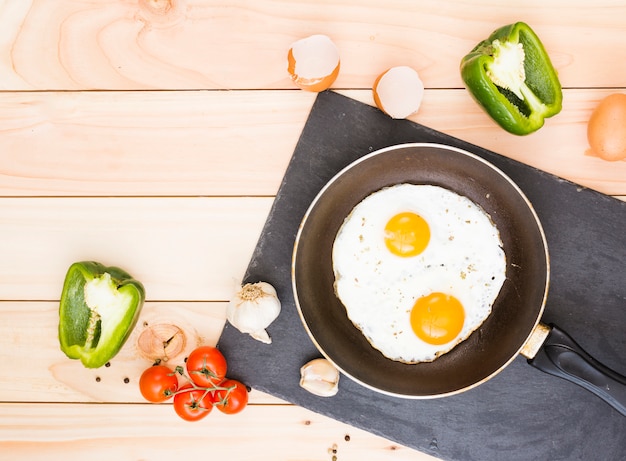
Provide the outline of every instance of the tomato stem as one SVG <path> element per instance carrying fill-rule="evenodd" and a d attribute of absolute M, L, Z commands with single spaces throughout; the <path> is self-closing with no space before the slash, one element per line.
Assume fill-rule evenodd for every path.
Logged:
<path fill-rule="evenodd" d="M 218 403 L 222 403 L 227 399 L 229 395 L 236 386 L 230 386 L 226 387 L 214 384 L 205 387 L 199 386 L 186 374 L 185 369 L 181 366 L 177 366 L 175 369 L 173 374 L 178 374 L 184 378 L 191 387 L 191 388 L 180 389 L 174 392 L 169 393 L 168 395 L 173 396 L 186 392 L 189 392 L 193 390 L 198 391 L 205 391 L 200 400 L 201 401 L 210 393 L 218 391 L 226 391 L 226 396 L 218 402 L 212 402 L 212 406 Z"/>

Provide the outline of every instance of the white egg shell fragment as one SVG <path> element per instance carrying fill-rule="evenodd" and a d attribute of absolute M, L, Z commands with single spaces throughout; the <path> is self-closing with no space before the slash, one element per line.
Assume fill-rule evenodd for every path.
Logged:
<path fill-rule="evenodd" d="M 288 53 L 288 71 L 292 79 L 297 86 L 304 90 L 316 92 L 320 92 L 329 88 L 334 82 L 338 76 L 340 65 L 340 60 L 339 51 L 337 47 L 327 35 L 313 35 L 297 41 L 292 44 Z"/>
<path fill-rule="evenodd" d="M 300 386 L 315 395 L 323 397 L 328 397 L 336 395 L 338 391 L 339 372 L 335 366 L 326 359 L 320 358 L 313 360 L 302 366 L 300 371 L 301 375 Z"/>
<path fill-rule="evenodd" d="M 373 93 L 375 102 L 378 108 L 394 119 L 403 119 L 415 113 L 419 110 L 424 94 L 424 86 L 417 72 L 409 66 L 399 66 L 392 68 L 381 74 L 375 82 L 373 88 Z"/>

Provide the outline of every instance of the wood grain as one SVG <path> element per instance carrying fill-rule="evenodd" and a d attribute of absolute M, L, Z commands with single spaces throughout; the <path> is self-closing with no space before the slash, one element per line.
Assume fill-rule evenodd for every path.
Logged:
<path fill-rule="evenodd" d="M 350 97 L 372 105 L 371 87 L 376 77 L 390 66 L 409 65 L 418 70 L 427 90 L 422 106 L 412 120 L 626 201 L 626 161 L 606 162 L 587 155 L 586 122 L 599 99 L 613 92 L 625 92 L 626 3 L 609 0 L 440 1 L 424 0 L 259 1 L 159 0 L 0 0 L 0 349 L 0 459 L 126 460 L 205 456 L 244 460 L 424 460 L 436 459 L 253 390 L 250 407 L 235 418 L 216 413 L 200 424 L 187 424 L 176 418 L 170 406 L 145 404 L 136 387 L 139 374 L 151 361 L 137 348 L 138 335 L 154 326 L 172 322 L 185 333 L 186 347 L 174 363 L 196 344 L 215 344 L 225 321 L 225 305 L 244 271 L 316 95 L 295 89 L 286 71 L 286 55 L 291 42 L 314 33 L 328 34 L 340 48 L 342 70 L 333 88 Z M 530 23 L 545 43 L 565 89 L 563 111 L 527 138 L 509 135 L 491 122 L 464 90 L 458 68 L 461 57 L 495 28 L 519 20 Z M 84 258 L 122 266 L 145 283 L 148 298 L 136 330 L 109 367 L 89 371 L 63 355 L 57 343 L 58 299 L 67 266 Z"/>
<path fill-rule="evenodd" d="M 153 363 L 138 346 L 138 337 L 146 330 L 163 324 L 174 325 L 180 328 L 185 346 L 180 354 L 169 357 L 168 366 L 185 365 L 183 360 L 194 347 L 205 344 L 216 345 L 225 321 L 225 303 L 190 302 L 184 303 L 146 303 L 142 311 L 137 325 L 123 348 L 107 367 L 96 369 L 85 369 L 79 361 L 68 359 L 60 349 L 56 332 L 58 327 L 58 302 L 29 302 L 5 301 L 0 303 L 0 318 L 4 319 L 0 327 L 0 349 L 5 351 L 26 348 L 38 351 L 26 360 L 21 360 L 10 354 L 0 354 L 0 367 L 12 370 L 11 374 L 4 374 L 0 377 L 1 401 L 30 402 L 145 402 L 139 392 L 138 382 L 141 373 Z"/>
<path fill-rule="evenodd" d="M 297 91 L 287 92 L 184 92 L 129 92 L 5 93 L 0 99 L 0 194 L 18 196 L 79 195 L 274 195 L 276 191 L 314 99 L 314 94 Z"/>
<path fill-rule="evenodd" d="M 626 32 L 623 27 L 626 5 L 609 0 L 595 2 L 531 0 L 496 4 L 490 1 L 419 1 L 397 0 L 383 3 L 374 0 L 250 2 L 243 0 L 212 2 L 197 0 L 135 0 L 129 1 L 67 0 L 56 2 L 41 0 L 0 2 L 0 17 L 4 25 L 0 39 L 1 89 L 20 90 L 167 89 L 268 89 L 293 88 L 285 69 L 287 51 L 293 41 L 315 33 L 327 34 L 338 44 L 342 59 L 342 69 L 335 88 L 370 88 L 376 76 L 389 67 L 396 65 L 411 65 L 418 70 L 428 88 L 461 88 L 462 84 L 458 70 L 459 60 L 480 41 L 501 25 L 521 20 L 530 23 L 543 40 L 566 87 L 622 87 L 626 62 L 615 57 L 626 55 Z"/>
<path fill-rule="evenodd" d="M 97 369 L 86 369 L 77 361 L 68 359 L 60 349 L 56 333 L 58 325 L 58 301 L 31 302 L 27 301 L 0 301 L 0 352 L 0 368 L 12 371 L 0 375 L 0 402 L 38 402 L 129 403 L 147 403 L 139 393 L 138 382 L 141 373 L 153 363 L 137 343 L 144 331 L 164 325 L 173 325 L 179 328 L 184 339 L 184 349 L 178 354 L 165 354 L 168 366 L 184 365 L 184 358 L 195 347 L 202 345 L 216 345 L 226 320 L 226 302 L 148 302 L 144 305 L 137 324 L 124 346 L 108 366 Z M 250 398 L 251 404 L 286 404 L 282 400 L 253 389 Z M 39 352 L 30 356 L 28 360 L 22 360 L 10 351 L 27 349 Z"/>
<path fill-rule="evenodd" d="M 107 265 L 118 265 L 144 283 L 148 300 L 193 301 L 228 300 L 241 280 L 259 236 L 273 199 L 269 197 L 118 197 L 78 198 L 4 198 L 0 200 L 0 276 L 0 300 L 58 300 L 65 274 L 72 261 L 95 260 Z"/>
<path fill-rule="evenodd" d="M 215 411 L 199 422 L 191 424 L 178 419 L 169 404 L 124 405 L 120 404 L 43 404 L 33 405 L 17 404 L 0 404 L 0 459 L 48 460 L 61 458 L 68 461 L 85 459 L 108 461 L 115 459 L 119 461 L 146 459 L 164 459 L 208 456 L 212 459 L 259 460 L 332 460 L 334 456 L 343 461 L 380 460 L 428 461 L 436 458 L 381 438 L 299 407 L 291 406 L 252 406 L 237 415 L 224 415 Z"/>
<path fill-rule="evenodd" d="M 257 195 L 275 195 L 314 100 L 313 94 L 297 90 L 289 91 L 235 91 L 147 92 L 5 93 L 0 100 L 0 194 L 6 196 L 40 196 Z M 609 162 L 587 155 L 586 122 L 599 100 L 615 90 L 566 90 L 563 112 L 548 121 L 539 132 L 523 137 L 508 134 L 492 122 L 471 99 L 465 90 L 428 90 L 420 111 L 409 119 L 586 186 L 611 195 L 626 195 L 626 161 Z M 373 105 L 371 90 L 341 91 L 357 100 Z"/>

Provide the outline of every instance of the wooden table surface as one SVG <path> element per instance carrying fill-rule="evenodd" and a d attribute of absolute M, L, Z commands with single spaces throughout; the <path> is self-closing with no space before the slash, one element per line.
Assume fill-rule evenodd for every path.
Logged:
<path fill-rule="evenodd" d="M 138 391 L 138 377 L 150 363 L 136 347 L 142 330 L 158 324 L 177 324 L 187 335 L 187 351 L 199 344 L 215 344 L 225 323 L 225 307 L 246 267 L 316 94 L 296 89 L 287 75 L 287 50 L 293 41 L 318 32 L 330 36 L 341 50 L 341 72 L 332 89 L 372 105 L 371 85 L 378 74 L 394 65 L 410 65 L 418 71 L 427 88 L 421 110 L 410 119 L 607 194 L 626 199 L 626 161 L 609 162 L 587 155 L 586 123 L 593 109 L 605 95 L 626 91 L 626 2 L 611 0 L 421 1 L 109 0 L 1 0 L 0 5 L 0 367 L 0 459 L 132 460 L 202 457 L 243 460 L 429 460 L 438 453 L 420 453 L 253 390 L 249 407 L 234 417 L 215 413 L 197 424 L 180 421 L 169 404 L 148 404 Z M 464 88 L 458 71 L 460 58 L 498 26 L 521 20 L 530 24 L 541 37 L 559 73 L 564 90 L 563 110 L 537 133 L 521 138 L 502 131 L 478 108 Z M 66 271 L 71 262 L 88 259 L 121 266 L 143 282 L 148 296 L 137 327 L 110 367 L 88 370 L 59 351 L 57 332 L 59 296 Z"/>

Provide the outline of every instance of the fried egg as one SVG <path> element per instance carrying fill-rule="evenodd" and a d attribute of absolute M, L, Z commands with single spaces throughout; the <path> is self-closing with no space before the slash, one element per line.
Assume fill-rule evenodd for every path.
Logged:
<path fill-rule="evenodd" d="M 470 199 L 438 186 L 426 185 L 398 184 L 373 193 L 357 204 L 345 219 L 334 240 L 332 258 L 336 294 L 346 309 L 348 317 L 374 347 L 390 359 L 407 363 L 432 361 L 465 339 L 486 320 L 505 279 L 506 259 L 498 230 L 486 212 Z"/>

